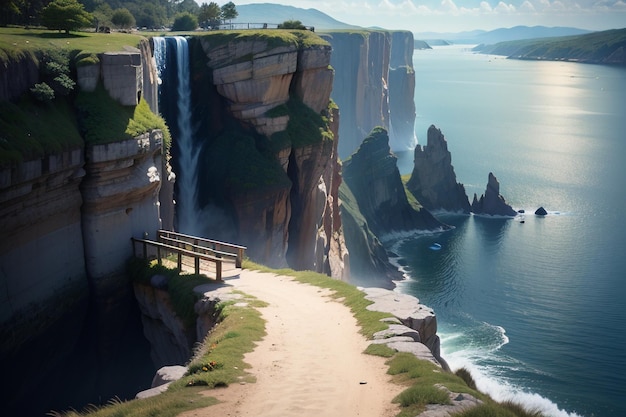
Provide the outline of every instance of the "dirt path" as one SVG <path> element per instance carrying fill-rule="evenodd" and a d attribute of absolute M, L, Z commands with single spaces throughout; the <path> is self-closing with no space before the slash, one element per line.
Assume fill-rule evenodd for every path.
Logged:
<path fill-rule="evenodd" d="M 245 361 L 253 366 L 250 370 L 257 378 L 257 383 L 242 385 L 234 384 L 227 388 L 214 390 L 206 393 L 221 400 L 218 405 L 185 413 L 185 417 L 234 416 L 238 417 L 339 416 L 343 417 L 356 416 L 389 417 L 397 415 L 398 407 L 390 402 L 403 388 L 390 382 L 384 359 L 362 353 L 369 343 L 358 333 L 359 329 L 348 308 L 326 296 L 326 290 L 295 282 L 289 277 L 243 270 L 239 278 L 227 281 L 239 290 L 265 301 L 271 305 L 260 310 L 266 322 L 267 335 L 257 346 L 255 350 L 245 356 Z"/>

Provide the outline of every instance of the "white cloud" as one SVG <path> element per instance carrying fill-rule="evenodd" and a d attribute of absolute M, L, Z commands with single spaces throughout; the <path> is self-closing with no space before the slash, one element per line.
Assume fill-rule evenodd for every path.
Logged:
<path fill-rule="evenodd" d="M 517 12 L 515 6 L 511 4 L 507 4 L 501 1 L 500 1 L 494 10 L 499 13 L 513 13 Z"/>
<path fill-rule="evenodd" d="M 484 13 L 491 13 L 493 10 L 490 4 L 486 1 L 482 1 L 480 4 L 480 11 Z"/>
<path fill-rule="evenodd" d="M 520 11 L 525 12 L 532 13 L 536 11 L 535 7 L 533 5 L 530 1 L 526 0 L 520 5 L 519 9 Z"/>
<path fill-rule="evenodd" d="M 451 0 L 442 0 L 441 4 L 441 8 L 443 11 L 450 12 L 454 14 L 458 14 L 458 8 L 455 3 Z"/>

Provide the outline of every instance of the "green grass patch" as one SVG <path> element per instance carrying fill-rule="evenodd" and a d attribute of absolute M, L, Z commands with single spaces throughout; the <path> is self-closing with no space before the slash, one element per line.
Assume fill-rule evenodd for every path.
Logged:
<path fill-rule="evenodd" d="M 385 344 L 371 344 L 365 349 L 364 353 L 376 356 L 382 356 L 380 357 L 391 358 L 398 352 L 394 349 L 390 348 Z"/>
<path fill-rule="evenodd" d="M 253 41 L 256 42 L 267 42 L 268 48 L 287 47 L 291 46 L 295 47 L 310 48 L 316 46 L 329 46 L 328 42 L 317 35 L 313 32 L 305 30 L 258 29 L 260 30 L 231 31 L 227 30 L 212 31 L 199 35 L 195 32 L 194 36 L 203 38 L 210 41 L 212 45 L 222 45 L 231 42 Z"/>
<path fill-rule="evenodd" d="M 136 399 L 128 401 L 121 401 L 112 399 L 107 406 L 102 407 L 90 406 L 81 411 L 56 412 L 48 413 L 54 417 L 78 417 L 82 416 L 101 417 L 144 417 L 148 416 L 153 417 L 174 417 L 183 412 L 216 404 L 219 402 L 216 399 L 202 394 L 203 388 L 199 387 L 192 387 L 184 389 L 175 389 L 171 388 L 167 391 L 157 396 L 144 399 Z"/>
<path fill-rule="evenodd" d="M 47 154 L 58 153 L 67 150 L 82 147 L 83 143 L 72 106 L 66 98 L 60 98 L 49 103 L 36 102 L 29 97 L 25 96 L 18 103 L 0 102 L 0 166 L 7 165 L 42 157 Z"/>
<path fill-rule="evenodd" d="M 94 92 L 80 92 L 75 102 L 77 110 L 81 132 L 87 144 L 92 145 L 110 143 L 130 139 L 153 129 L 162 129 L 164 138 L 164 146 L 167 150 L 171 145 L 171 136 L 163 118 L 153 113 L 146 101 L 142 98 L 137 106 L 123 106 L 109 96 L 103 86 L 99 84 Z"/>
<path fill-rule="evenodd" d="M 68 34 L 42 29 L 26 29 L 10 27 L 0 27 L 0 62 L 4 62 L 9 59 L 17 59 L 26 54 L 34 54 L 40 51 L 57 50 L 73 51 L 74 55 L 90 56 L 109 51 L 122 51 L 126 46 L 137 47 L 144 36 L 135 34 L 115 33 L 73 32 Z"/>

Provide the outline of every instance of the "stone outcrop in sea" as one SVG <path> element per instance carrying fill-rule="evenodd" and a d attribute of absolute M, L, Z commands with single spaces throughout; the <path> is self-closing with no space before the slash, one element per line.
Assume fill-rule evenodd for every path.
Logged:
<path fill-rule="evenodd" d="M 498 181 L 494 175 L 490 171 L 485 193 L 479 198 L 474 193 L 473 203 L 472 201 L 471 209 L 474 214 L 485 215 L 491 215 L 516 217 L 517 213 L 511 206 L 507 204 L 504 198 L 500 194 L 500 186 Z"/>
<path fill-rule="evenodd" d="M 464 186 L 456 181 L 456 176 L 451 160 L 451 154 L 448 149 L 446 140 L 440 129 L 431 124 L 427 132 L 427 145 L 417 145 L 414 151 L 414 167 L 410 178 L 407 183 L 407 187 L 423 207 L 431 211 L 439 210 L 469 214 L 470 206 Z"/>
<path fill-rule="evenodd" d="M 352 156 L 344 161 L 343 176 L 345 184 L 349 190 L 342 193 L 347 200 L 342 201 L 341 210 L 344 226 L 346 242 L 350 250 L 350 265 L 352 280 L 360 285 L 366 282 L 372 285 L 382 285 L 386 280 L 402 278 L 400 274 L 389 264 L 389 260 L 381 241 L 387 234 L 426 230 L 444 229 L 448 227 L 435 219 L 430 212 L 422 208 L 412 206 L 409 201 L 396 164 L 397 158 L 390 152 L 387 131 L 381 127 L 376 127 Z"/>

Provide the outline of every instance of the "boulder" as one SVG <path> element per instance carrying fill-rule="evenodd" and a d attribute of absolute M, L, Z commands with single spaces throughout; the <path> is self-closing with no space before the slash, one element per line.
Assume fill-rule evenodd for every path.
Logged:
<path fill-rule="evenodd" d="M 500 186 L 495 176 L 490 172 L 489 174 L 487 187 L 485 193 L 478 199 L 475 193 L 471 207 L 471 211 L 476 214 L 496 216 L 507 216 L 514 217 L 518 214 L 511 206 L 507 204 L 504 198 L 500 195 L 499 190 Z"/>
<path fill-rule="evenodd" d="M 535 211 L 535 215 L 544 216 L 548 214 L 544 207 L 540 207 Z"/>

